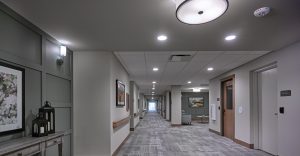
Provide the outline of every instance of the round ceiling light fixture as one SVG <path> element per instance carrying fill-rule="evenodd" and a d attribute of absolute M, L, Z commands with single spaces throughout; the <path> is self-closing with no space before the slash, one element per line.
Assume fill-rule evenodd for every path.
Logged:
<path fill-rule="evenodd" d="M 174 0 L 176 4 L 176 16 L 178 20 L 186 24 L 190 24 L 192 25 L 206 23 L 211 21 L 219 17 L 225 13 L 228 7 L 228 1 L 226 0 Z"/>

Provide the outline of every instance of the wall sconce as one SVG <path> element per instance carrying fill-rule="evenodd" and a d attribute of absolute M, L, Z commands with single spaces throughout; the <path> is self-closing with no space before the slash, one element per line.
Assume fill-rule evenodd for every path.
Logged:
<path fill-rule="evenodd" d="M 66 46 L 60 46 L 60 55 L 57 60 L 57 64 L 60 65 L 62 65 L 64 63 L 64 59 L 63 59 L 66 55 L 67 50 Z"/>

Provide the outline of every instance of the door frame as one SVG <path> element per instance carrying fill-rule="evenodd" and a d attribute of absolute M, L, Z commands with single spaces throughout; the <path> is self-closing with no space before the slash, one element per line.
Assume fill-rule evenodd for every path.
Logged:
<path fill-rule="evenodd" d="M 220 86 L 221 84 L 220 91 L 221 95 L 220 96 L 220 112 L 221 116 L 220 114 L 221 128 L 220 126 L 221 131 L 221 135 L 224 136 L 224 107 L 225 109 L 224 102 L 224 96 L 223 98 L 224 93 L 224 89 L 223 84 L 228 81 L 232 80 L 233 92 L 233 109 L 234 115 L 233 120 L 234 118 L 233 126 L 234 126 L 233 130 L 234 128 L 233 134 L 234 132 L 233 137 L 234 135 L 233 140 L 235 140 L 235 74 L 231 75 L 222 79 L 221 78 Z"/>
<path fill-rule="evenodd" d="M 250 120 L 251 118 L 250 127 L 251 132 L 250 135 L 250 140 L 253 145 L 254 149 L 259 149 L 260 141 L 260 113 L 261 109 L 260 102 L 259 96 L 260 98 L 259 83 L 259 74 L 262 72 L 272 69 L 277 68 L 277 62 L 273 62 L 273 63 L 268 64 L 253 70 L 250 73 L 250 87 L 251 85 L 250 92 Z"/>

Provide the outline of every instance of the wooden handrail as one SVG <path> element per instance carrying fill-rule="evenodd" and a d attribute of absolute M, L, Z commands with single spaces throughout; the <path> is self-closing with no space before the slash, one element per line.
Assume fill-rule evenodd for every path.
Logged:
<path fill-rule="evenodd" d="M 118 121 L 114 121 L 113 124 L 113 129 L 120 127 L 126 124 L 130 121 L 130 116 L 127 117 L 123 119 Z"/>

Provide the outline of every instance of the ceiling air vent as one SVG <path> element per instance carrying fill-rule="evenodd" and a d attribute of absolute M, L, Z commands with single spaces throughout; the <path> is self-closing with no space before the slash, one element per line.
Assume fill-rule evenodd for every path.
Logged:
<path fill-rule="evenodd" d="M 189 55 L 184 54 L 186 55 L 171 55 L 169 59 L 169 62 L 189 62 L 192 58 L 192 56 L 188 54 Z"/>

